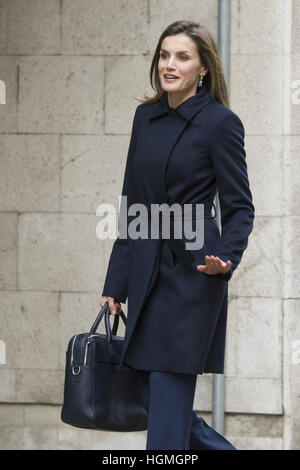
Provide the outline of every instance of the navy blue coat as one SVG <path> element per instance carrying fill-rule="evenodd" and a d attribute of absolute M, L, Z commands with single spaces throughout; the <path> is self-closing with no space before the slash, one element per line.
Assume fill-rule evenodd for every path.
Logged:
<path fill-rule="evenodd" d="M 131 366 L 138 369 L 198 374 L 209 373 L 224 373 L 224 365 L 228 296 L 228 282 L 237 267 L 248 244 L 248 238 L 253 228 L 254 210 L 247 172 L 246 156 L 244 148 L 244 127 L 238 115 L 228 108 L 213 99 L 207 87 L 203 86 L 192 96 L 175 108 L 168 106 L 167 92 L 155 103 L 138 105 L 135 112 L 125 171 L 122 194 L 127 196 L 127 205 L 142 203 L 150 208 L 150 203 L 185 204 L 205 204 L 204 233 L 204 244 L 200 250 L 186 249 L 184 233 L 180 239 L 149 238 L 125 239 L 118 237 L 114 243 L 110 257 L 102 295 L 113 297 L 124 303 L 128 298 L 125 343 L 120 365 Z M 225 263 L 229 259 L 232 263 L 230 271 L 224 274 L 210 275 L 197 270 L 196 265 L 205 263 L 205 255 L 219 256 Z M 221 234 L 211 209 L 217 189 L 220 202 L 222 230 Z M 133 220 L 129 215 L 128 223 Z"/>

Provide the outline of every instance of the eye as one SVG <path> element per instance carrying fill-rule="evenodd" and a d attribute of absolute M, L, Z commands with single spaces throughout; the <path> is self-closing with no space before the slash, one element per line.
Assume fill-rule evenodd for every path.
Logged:
<path fill-rule="evenodd" d="M 188 56 L 187 56 L 183 54 L 180 56 L 180 59 L 185 60 L 183 61 L 188 60 Z M 160 57 L 162 58 L 166 58 L 167 56 L 168 55 L 164 52 L 160 52 Z"/>

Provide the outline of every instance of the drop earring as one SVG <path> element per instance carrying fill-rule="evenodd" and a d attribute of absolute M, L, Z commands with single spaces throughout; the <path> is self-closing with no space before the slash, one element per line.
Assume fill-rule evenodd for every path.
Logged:
<path fill-rule="evenodd" d="M 198 88 L 201 88 L 202 86 L 203 75 L 201 75 L 200 80 L 198 83 Z"/>

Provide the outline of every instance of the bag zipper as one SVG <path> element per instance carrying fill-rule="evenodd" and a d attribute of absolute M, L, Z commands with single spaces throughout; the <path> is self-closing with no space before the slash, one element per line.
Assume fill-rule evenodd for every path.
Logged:
<path fill-rule="evenodd" d="M 99 334 L 91 334 L 93 335 L 89 335 L 87 339 L 85 349 L 84 362 L 84 366 L 88 365 L 87 364 L 87 357 L 88 347 L 91 342 L 91 339 L 90 338 L 94 336 L 99 336 Z"/>
<path fill-rule="evenodd" d="M 72 344 L 72 348 L 71 361 L 71 366 L 72 374 L 75 375 L 79 375 L 80 371 L 80 366 L 75 366 L 74 368 L 73 363 L 74 347 L 76 338 L 78 335 L 78 334 L 74 336 Z M 76 371 L 75 373 L 75 367 L 79 368 L 78 369 L 77 373 Z"/>
<path fill-rule="evenodd" d="M 71 367 L 73 366 L 73 362 L 74 348 L 75 340 L 78 335 L 78 334 L 74 336 L 72 344 L 72 348 L 71 359 Z"/>

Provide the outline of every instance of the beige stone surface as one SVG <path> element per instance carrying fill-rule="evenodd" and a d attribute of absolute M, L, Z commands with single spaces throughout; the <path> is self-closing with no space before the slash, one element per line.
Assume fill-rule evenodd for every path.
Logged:
<path fill-rule="evenodd" d="M 33 403 L 60 404 L 63 402 L 64 379 L 64 371 L 56 369 L 53 366 L 48 369 L 31 369 L 27 370 L 23 368 L 16 371 L 16 402 Z M 55 333 L 58 338 L 57 329 Z M 58 346 L 57 348 L 57 355 L 58 353 Z"/>
<path fill-rule="evenodd" d="M 281 379 L 276 379 L 249 377 L 227 377 L 226 381 L 225 404 L 225 411 L 237 413 L 244 413 L 244 412 L 260 414 L 277 414 L 281 415 L 283 413 L 282 384 Z"/>
<path fill-rule="evenodd" d="M 263 297 L 268 296 L 276 298 L 280 298 L 283 294 L 284 271 L 282 267 L 284 256 L 283 240 L 281 235 L 286 228 L 283 217 L 261 216 L 256 216 L 254 220 L 254 225 L 253 230 L 249 237 L 247 250 L 244 253 L 241 262 L 235 271 L 229 284 L 229 292 L 232 296 L 236 295 L 250 297 Z"/>
<path fill-rule="evenodd" d="M 284 176 L 284 191 L 285 211 L 285 215 L 289 217 L 291 215 L 300 216 L 300 207 L 299 203 L 300 197 L 300 189 L 299 185 L 300 171 L 300 161 L 299 157 L 300 151 L 300 136 L 289 136 L 285 138 L 285 147 L 284 170 L 283 172 Z"/>
<path fill-rule="evenodd" d="M 134 113 L 136 108 L 140 103 L 139 99 L 143 99 L 144 95 L 152 96 L 152 91 L 149 83 L 149 71 L 151 64 L 150 56 L 111 56 L 105 58 L 106 77 L 105 84 L 105 133 L 114 135 L 117 134 L 131 134 Z"/>
<path fill-rule="evenodd" d="M 290 110 L 291 108 L 289 127 L 289 133 L 295 135 L 299 136 L 300 132 L 300 78 L 299 80 L 300 72 L 300 52 L 291 55 L 290 72 L 290 82 L 289 93 L 288 97 L 290 101 Z"/>
<path fill-rule="evenodd" d="M 282 39 L 285 33 L 285 13 L 284 6 L 285 0 L 248 0 L 231 0 L 232 13 L 231 22 L 231 50 L 233 54 L 282 54 L 284 49 Z"/>
<path fill-rule="evenodd" d="M 129 136 L 125 135 L 81 136 L 72 136 L 62 136 L 62 156 L 61 179 L 62 190 L 61 194 L 62 208 L 63 213 L 67 212 L 82 213 L 86 212 L 96 214 L 98 205 L 107 204 L 111 204 L 116 211 L 119 212 L 119 203 L 118 196 L 121 195 L 126 161 L 129 145 Z"/>
<path fill-rule="evenodd" d="M 98 291 L 99 287 L 103 281 L 104 274 L 102 265 L 103 249 L 103 242 L 96 237 L 96 216 L 85 214 L 75 214 L 25 213 L 20 216 L 19 225 L 20 229 L 19 250 L 19 288 L 26 290 L 65 291 L 92 292 Z"/>
<path fill-rule="evenodd" d="M 0 68 L 1 74 L 0 78 L 5 84 L 6 95 L 5 100 L 6 104 L 0 104 L 0 125 L 1 133 L 5 132 L 10 133 L 18 132 L 18 125 L 17 121 L 18 113 L 18 76 L 19 72 L 18 61 L 18 57 L 12 56 L 0 56 Z M 0 35 L 1 33 L 1 29 L 0 27 Z"/>
<path fill-rule="evenodd" d="M 17 233 L 18 219 L 17 214 L 13 213 L 1 213 L 0 214 L 0 289 L 16 289 L 17 285 L 17 251 L 18 237 Z"/>
<path fill-rule="evenodd" d="M 282 415 L 241 413 L 237 414 L 233 413 L 226 413 L 225 418 L 225 431 L 232 436 L 240 436 L 247 439 L 260 438 L 267 438 L 276 439 L 281 438 L 283 432 L 284 420 L 284 416 Z M 208 416 L 206 420 L 211 426 L 211 417 Z"/>
<path fill-rule="evenodd" d="M 237 450 L 283 450 L 283 443 L 281 438 L 274 439 L 266 437 L 264 438 L 248 438 L 238 437 L 233 440 L 230 439 L 230 436 L 226 437 L 236 446 Z"/>
<path fill-rule="evenodd" d="M 0 150 L 1 154 L 0 165 L 0 210 L 21 212 L 25 211 L 36 212 L 45 211 L 56 212 L 60 210 L 60 149 L 59 136 L 48 135 L 0 134 Z"/>
<path fill-rule="evenodd" d="M 56 0 L 47 0 L 46 2 L 42 0 L 1 0 L 0 24 L 3 28 L 0 27 L 0 37 L 3 41 L 0 40 L 0 54 L 56 54 L 60 53 L 60 3 Z"/>
<path fill-rule="evenodd" d="M 63 4 L 62 27 L 62 50 L 64 55 L 118 55 L 131 54 L 135 55 L 147 53 L 149 40 L 147 16 L 148 2 L 144 0 L 132 0 L 128 1 L 124 0 L 85 0 L 84 4 L 79 0 L 64 0 Z"/>
<path fill-rule="evenodd" d="M 239 115 L 244 125 L 245 131 L 247 135 L 268 136 L 277 136 L 283 134 L 284 100 L 283 90 L 284 78 L 284 59 L 282 55 L 270 54 L 231 54 L 231 69 L 230 74 L 231 78 L 230 95 L 230 99 L 231 109 Z"/>
<path fill-rule="evenodd" d="M 83 450 L 88 449 L 95 450 L 145 450 L 146 446 L 146 431 L 132 432 L 119 432 L 111 431 L 111 432 L 99 430 L 86 430 L 69 426 L 58 429 L 58 449 L 70 450 L 74 449 L 74 442 L 76 442 L 76 450 Z"/>
<path fill-rule="evenodd" d="M 64 56 L 45 56 L 18 57 L 18 63 L 20 71 L 19 82 L 18 126 L 19 132 L 66 134 L 103 134 L 103 89 L 104 61 L 103 57 L 90 57 L 86 56 L 76 57 L 68 55 Z"/>
<path fill-rule="evenodd" d="M 231 298 L 229 303 L 228 334 L 226 344 L 226 358 L 225 375 L 231 378 L 253 378 L 253 380 L 267 378 L 280 380 L 282 376 L 282 366 L 281 362 L 283 353 L 281 341 L 283 325 L 282 312 L 282 302 L 280 299 L 268 298 L 258 298 L 240 297 L 238 298 Z"/>
<path fill-rule="evenodd" d="M 52 449 L 71 450 L 75 449 L 114 450 L 130 449 L 135 450 L 145 450 L 147 435 L 146 431 L 124 433 L 82 429 L 67 425 L 60 420 L 60 406 L 38 405 L 29 405 L 1 404 L 0 409 L 0 449 Z M 250 414 L 234 414 L 226 413 L 225 420 L 225 430 L 223 435 L 240 450 L 246 449 L 253 450 L 264 450 L 281 449 L 283 445 L 281 436 L 282 430 L 282 417 Z M 210 413 L 201 411 L 196 414 L 203 417 L 208 424 L 212 427 L 212 417 Z"/>
<path fill-rule="evenodd" d="M 0 381 L 1 385 L 0 390 L 0 401 L 5 403 L 8 402 L 16 402 L 16 371 L 13 369 L 4 368 L 7 367 L 1 363 L 0 368 Z"/>
<path fill-rule="evenodd" d="M 285 418 L 284 441 L 285 448 L 290 449 L 299 449 L 300 435 L 299 427 L 300 419 L 300 396 L 299 392 L 300 382 L 300 324 L 299 320 L 300 310 L 300 303 L 299 298 L 295 299 L 287 299 L 283 303 L 284 320 L 283 333 L 283 344 L 284 350 L 283 361 L 284 377 L 283 386 L 283 391 L 285 398 Z"/>
<path fill-rule="evenodd" d="M 285 224 L 284 243 L 285 241 L 284 250 L 286 262 L 284 266 L 285 277 L 284 280 L 284 288 L 285 298 L 288 299 L 290 298 L 299 299 L 300 293 L 300 277 L 298 265 L 298 256 L 300 248 L 300 216 L 291 216 L 284 218 Z"/>
<path fill-rule="evenodd" d="M 297 0 L 291 0 L 290 4 L 292 19 L 293 17 L 291 32 L 291 50 L 292 54 L 296 54 L 300 53 L 300 44 L 299 40 L 300 34 L 300 8 L 299 1 Z"/>
<path fill-rule="evenodd" d="M 248 135 L 246 132 L 245 141 L 246 160 L 247 166 L 251 192 L 252 190 L 256 216 L 280 216 L 284 214 L 286 202 L 282 196 L 285 181 L 284 178 L 283 164 L 285 155 L 284 137 L 280 135 L 275 136 L 255 135 Z"/>
<path fill-rule="evenodd" d="M 25 426 L 29 427 L 40 426 L 42 422 L 45 427 L 52 427 L 56 425 L 62 421 L 60 417 L 61 413 L 61 406 L 49 405 L 44 405 L 28 404 L 22 406 L 23 412 L 23 417 Z"/>
<path fill-rule="evenodd" d="M 56 369 L 58 366 L 58 340 L 57 336 L 58 326 L 58 295 L 54 292 L 49 292 L 15 291 L 0 291 L 0 312 L 1 338 L 5 341 L 7 349 L 5 369 L 22 369 L 35 371 L 38 369 Z"/>

